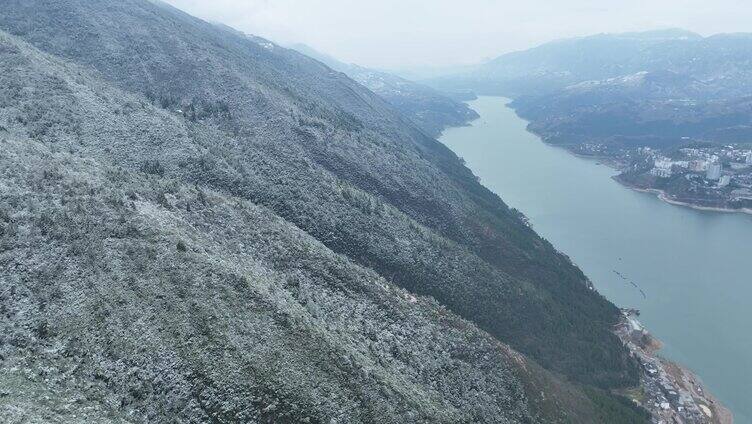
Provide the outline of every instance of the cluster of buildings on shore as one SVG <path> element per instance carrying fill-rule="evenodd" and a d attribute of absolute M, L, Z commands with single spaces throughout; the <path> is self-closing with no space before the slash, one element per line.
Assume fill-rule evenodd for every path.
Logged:
<path fill-rule="evenodd" d="M 679 159 L 667 157 L 657 150 L 646 147 L 638 149 L 638 153 L 651 159 L 653 164 L 650 174 L 660 178 L 670 178 L 677 174 L 689 174 L 688 179 L 692 179 L 691 175 L 701 176 L 708 182 L 716 184 L 716 188 L 723 188 L 729 186 L 738 176 L 742 186 L 746 185 L 746 180 L 752 181 L 752 150 L 739 149 L 732 146 L 726 146 L 721 148 L 684 148 L 679 150 Z M 749 178 L 745 177 L 749 174 Z"/>
<path fill-rule="evenodd" d="M 641 364 L 643 373 L 641 377 L 642 394 L 632 400 L 649 411 L 654 418 L 653 422 L 693 424 L 708 423 L 713 419 L 714 403 L 712 398 L 708 398 L 702 387 L 695 377 L 681 368 L 665 361 L 654 353 L 658 343 L 643 327 L 637 319 L 638 311 L 631 309 L 622 309 L 623 319 L 616 329 L 616 333 L 632 354 Z"/>

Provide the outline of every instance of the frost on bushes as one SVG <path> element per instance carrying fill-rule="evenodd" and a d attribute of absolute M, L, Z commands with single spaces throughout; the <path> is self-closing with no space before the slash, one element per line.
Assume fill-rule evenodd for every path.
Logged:
<path fill-rule="evenodd" d="M 3 223 L 13 219 L 25 234 L 3 232 L 0 265 L 15 272 L 0 294 L 0 306 L 20 318 L 5 322 L 16 339 L 1 352 L 15 363 L 45 368 L 45 383 L 60 393 L 52 400 L 64 402 L 63 393 L 78 393 L 88 401 L 110 399 L 120 413 L 159 417 L 163 412 L 183 420 L 225 416 L 229 420 L 320 420 L 347 412 L 348 421 L 371 421 L 390 416 L 396 420 L 461 421 L 472 416 L 516 419 L 527 416 L 525 395 L 507 364 L 509 360 L 485 334 L 444 313 L 447 323 L 435 321 L 435 302 L 409 300 L 404 291 L 337 254 L 270 212 L 240 199 L 214 193 L 210 202 L 205 192 L 189 186 L 169 184 L 174 207 L 168 210 L 156 201 L 166 188 L 163 182 L 138 174 L 121 174 L 102 165 L 56 153 L 32 140 L 4 142 L 3 149 L 11 154 L 0 162 L 0 172 L 6 184 L 0 217 Z M 185 256 L 186 240 L 202 248 L 206 255 Z M 32 360 L 35 351 L 46 352 Z M 36 384 L 36 376 L 24 384 Z M 466 347 L 468 337 L 477 339 Z M 456 386 L 461 379 L 468 387 Z M 26 249 L 30 255 L 15 254 Z"/>
<path fill-rule="evenodd" d="M 632 383 L 631 367 L 610 328 L 619 311 L 588 290 L 581 273 L 532 232 L 500 199 L 478 184 L 454 154 L 410 124 L 366 89 L 285 48 L 269 50 L 240 36 L 136 0 L 103 7 L 105 3 L 73 0 L 55 3 L 83 22 L 64 25 L 60 14 L 19 1 L 0 12 L 0 26 L 24 35 L 24 25 L 35 25 L 29 39 L 52 56 L 0 31 L 0 125 L 6 128 L 0 161 L 0 268 L 10 270 L 0 302 L 15 318 L 0 325 L 12 327 L 13 343 L 3 355 L 31 370 L 44 368 L 61 402 L 81 396 L 117 414 L 186 422 L 227 421 L 322 422 L 530 422 L 529 397 L 540 397 L 540 390 L 522 390 L 534 377 L 508 357 L 504 341 L 568 379 L 607 386 Z M 107 31 L 108 25 L 88 25 L 93 20 L 118 23 L 119 31 Z M 47 384 L 35 376 L 26 388 Z"/>
<path fill-rule="evenodd" d="M 4 81 L 24 81 L 44 88 L 10 98 L 0 113 L 10 116 L 20 110 L 43 109 L 54 123 L 47 132 L 29 132 L 28 126 L 16 122 L 9 130 L 57 145 L 61 149 L 157 177 L 205 187 L 262 205 L 321 241 L 327 247 L 379 272 L 390 280 L 419 294 L 433 296 L 452 310 L 554 370 L 582 381 L 608 385 L 634 381 L 622 348 L 609 329 L 619 311 L 588 290 L 583 274 L 528 228 L 520 217 L 479 184 L 456 156 L 402 121 L 365 92 L 354 101 L 352 81 L 322 79 L 305 70 L 276 80 L 262 80 L 258 69 L 296 58 L 273 56 L 266 62 L 240 62 L 219 52 L 207 59 L 217 72 L 159 81 L 168 109 L 153 105 L 141 93 L 153 90 L 127 61 L 123 71 L 108 75 L 119 85 L 135 90 L 129 94 L 87 75 L 69 63 L 43 60 L 30 53 L 12 53 L 28 63 L 18 69 L 12 60 L 2 61 Z M 185 98 L 197 110 L 215 110 L 196 123 L 186 118 Z M 597 347 L 598 356 L 587 359 L 578 354 L 584 347 Z M 173 206 L 169 196 L 161 193 L 157 202 L 168 209 Z M 222 73 L 226 66 L 237 66 L 246 72 Z M 224 98 L 227 89 L 238 95 Z M 169 60 L 146 56 L 143 60 Z M 160 69 L 174 69 L 162 63 Z"/>

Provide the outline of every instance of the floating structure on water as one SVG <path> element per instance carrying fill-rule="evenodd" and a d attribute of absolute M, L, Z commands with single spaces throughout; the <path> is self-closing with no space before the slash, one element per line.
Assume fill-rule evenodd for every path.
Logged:
<path fill-rule="evenodd" d="M 629 279 L 621 273 L 618 271 L 614 269 L 613 272 L 623 280 L 628 282 L 634 287 L 639 290 L 644 299 L 647 299 L 646 292 L 645 294 L 644 290 L 633 281 Z"/>

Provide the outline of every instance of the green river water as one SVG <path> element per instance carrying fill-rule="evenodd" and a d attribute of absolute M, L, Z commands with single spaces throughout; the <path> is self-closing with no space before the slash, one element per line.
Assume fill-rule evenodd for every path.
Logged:
<path fill-rule="evenodd" d="M 535 230 L 579 265 L 601 293 L 620 307 L 634 307 L 641 311 L 641 321 L 665 346 L 661 354 L 695 371 L 717 398 L 733 411 L 736 423 L 752 424 L 752 216 L 702 211 L 666 204 L 651 194 L 635 192 L 609 178 L 617 172 L 592 160 L 577 157 L 561 149 L 544 144 L 538 137 L 526 131 L 526 122 L 505 106 L 508 101 L 497 97 L 482 97 L 468 104 L 481 115 L 471 126 L 448 129 L 439 139 L 460 156 L 488 188 L 499 194 L 507 204 L 520 210 L 529 218 Z M 644 293 L 617 275 L 615 270 L 634 282 Z"/>

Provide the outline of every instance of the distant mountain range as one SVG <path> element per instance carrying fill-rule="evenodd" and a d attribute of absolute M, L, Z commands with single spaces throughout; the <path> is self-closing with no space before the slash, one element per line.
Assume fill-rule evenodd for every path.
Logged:
<path fill-rule="evenodd" d="M 482 185 L 458 157 L 373 91 L 318 61 L 265 40 L 197 19 L 162 3 L 143 0 L 5 0 L 0 9 L 0 363 L 0 417 L 8 422 L 123 423 L 647 423 L 648 415 L 616 392 L 639 385 L 640 365 L 612 331 L 623 315 L 595 290 L 580 269 L 528 226 L 523 216 Z"/>
<path fill-rule="evenodd" d="M 306 45 L 296 44 L 292 48 L 327 65 L 331 68 L 346 74 L 384 99 L 410 119 L 430 136 L 437 137 L 446 127 L 461 126 L 478 117 L 477 113 L 460 100 L 424 85 L 406 79 L 393 74 L 342 62 L 328 55 L 321 53 Z"/>
<path fill-rule="evenodd" d="M 446 90 L 471 89 L 481 94 L 503 95 L 515 99 L 513 105 L 521 116 L 531 121 L 530 128 L 550 142 L 560 144 L 605 143 L 615 148 L 643 145 L 657 147 L 675 146 L 688 138 L 716 143 L 752 140 L 752 118 L 749 107 L 749 99 L 752 94 L 752 34 L 723 34 L 707 37 L 683 30 L 666 30 L 640 33 L 604 34 L 552 42 L 529 50 L 507 54 L 464 73 L 429 81 L 432 85 Z"/>
<path fill-rule="evenodd" d="M 712 85 L 721 94 L 748 92 L 750 87 L 750 57 L 749 46 L 752 41 L 752 34 L 723 34 L 707 37 L 683 30 L 667 30 L 638 33 L 605 34 L 555 41 L 527 50 L 503 55 L 464 73 L 432 80 L 433 85 L 456 88 L 473 88 L 482 93 L 503 95 L 511 97 L 550 93 L 581 82 L 614 78 L 642 72 L 670 71 L 691 76 Z"/>

